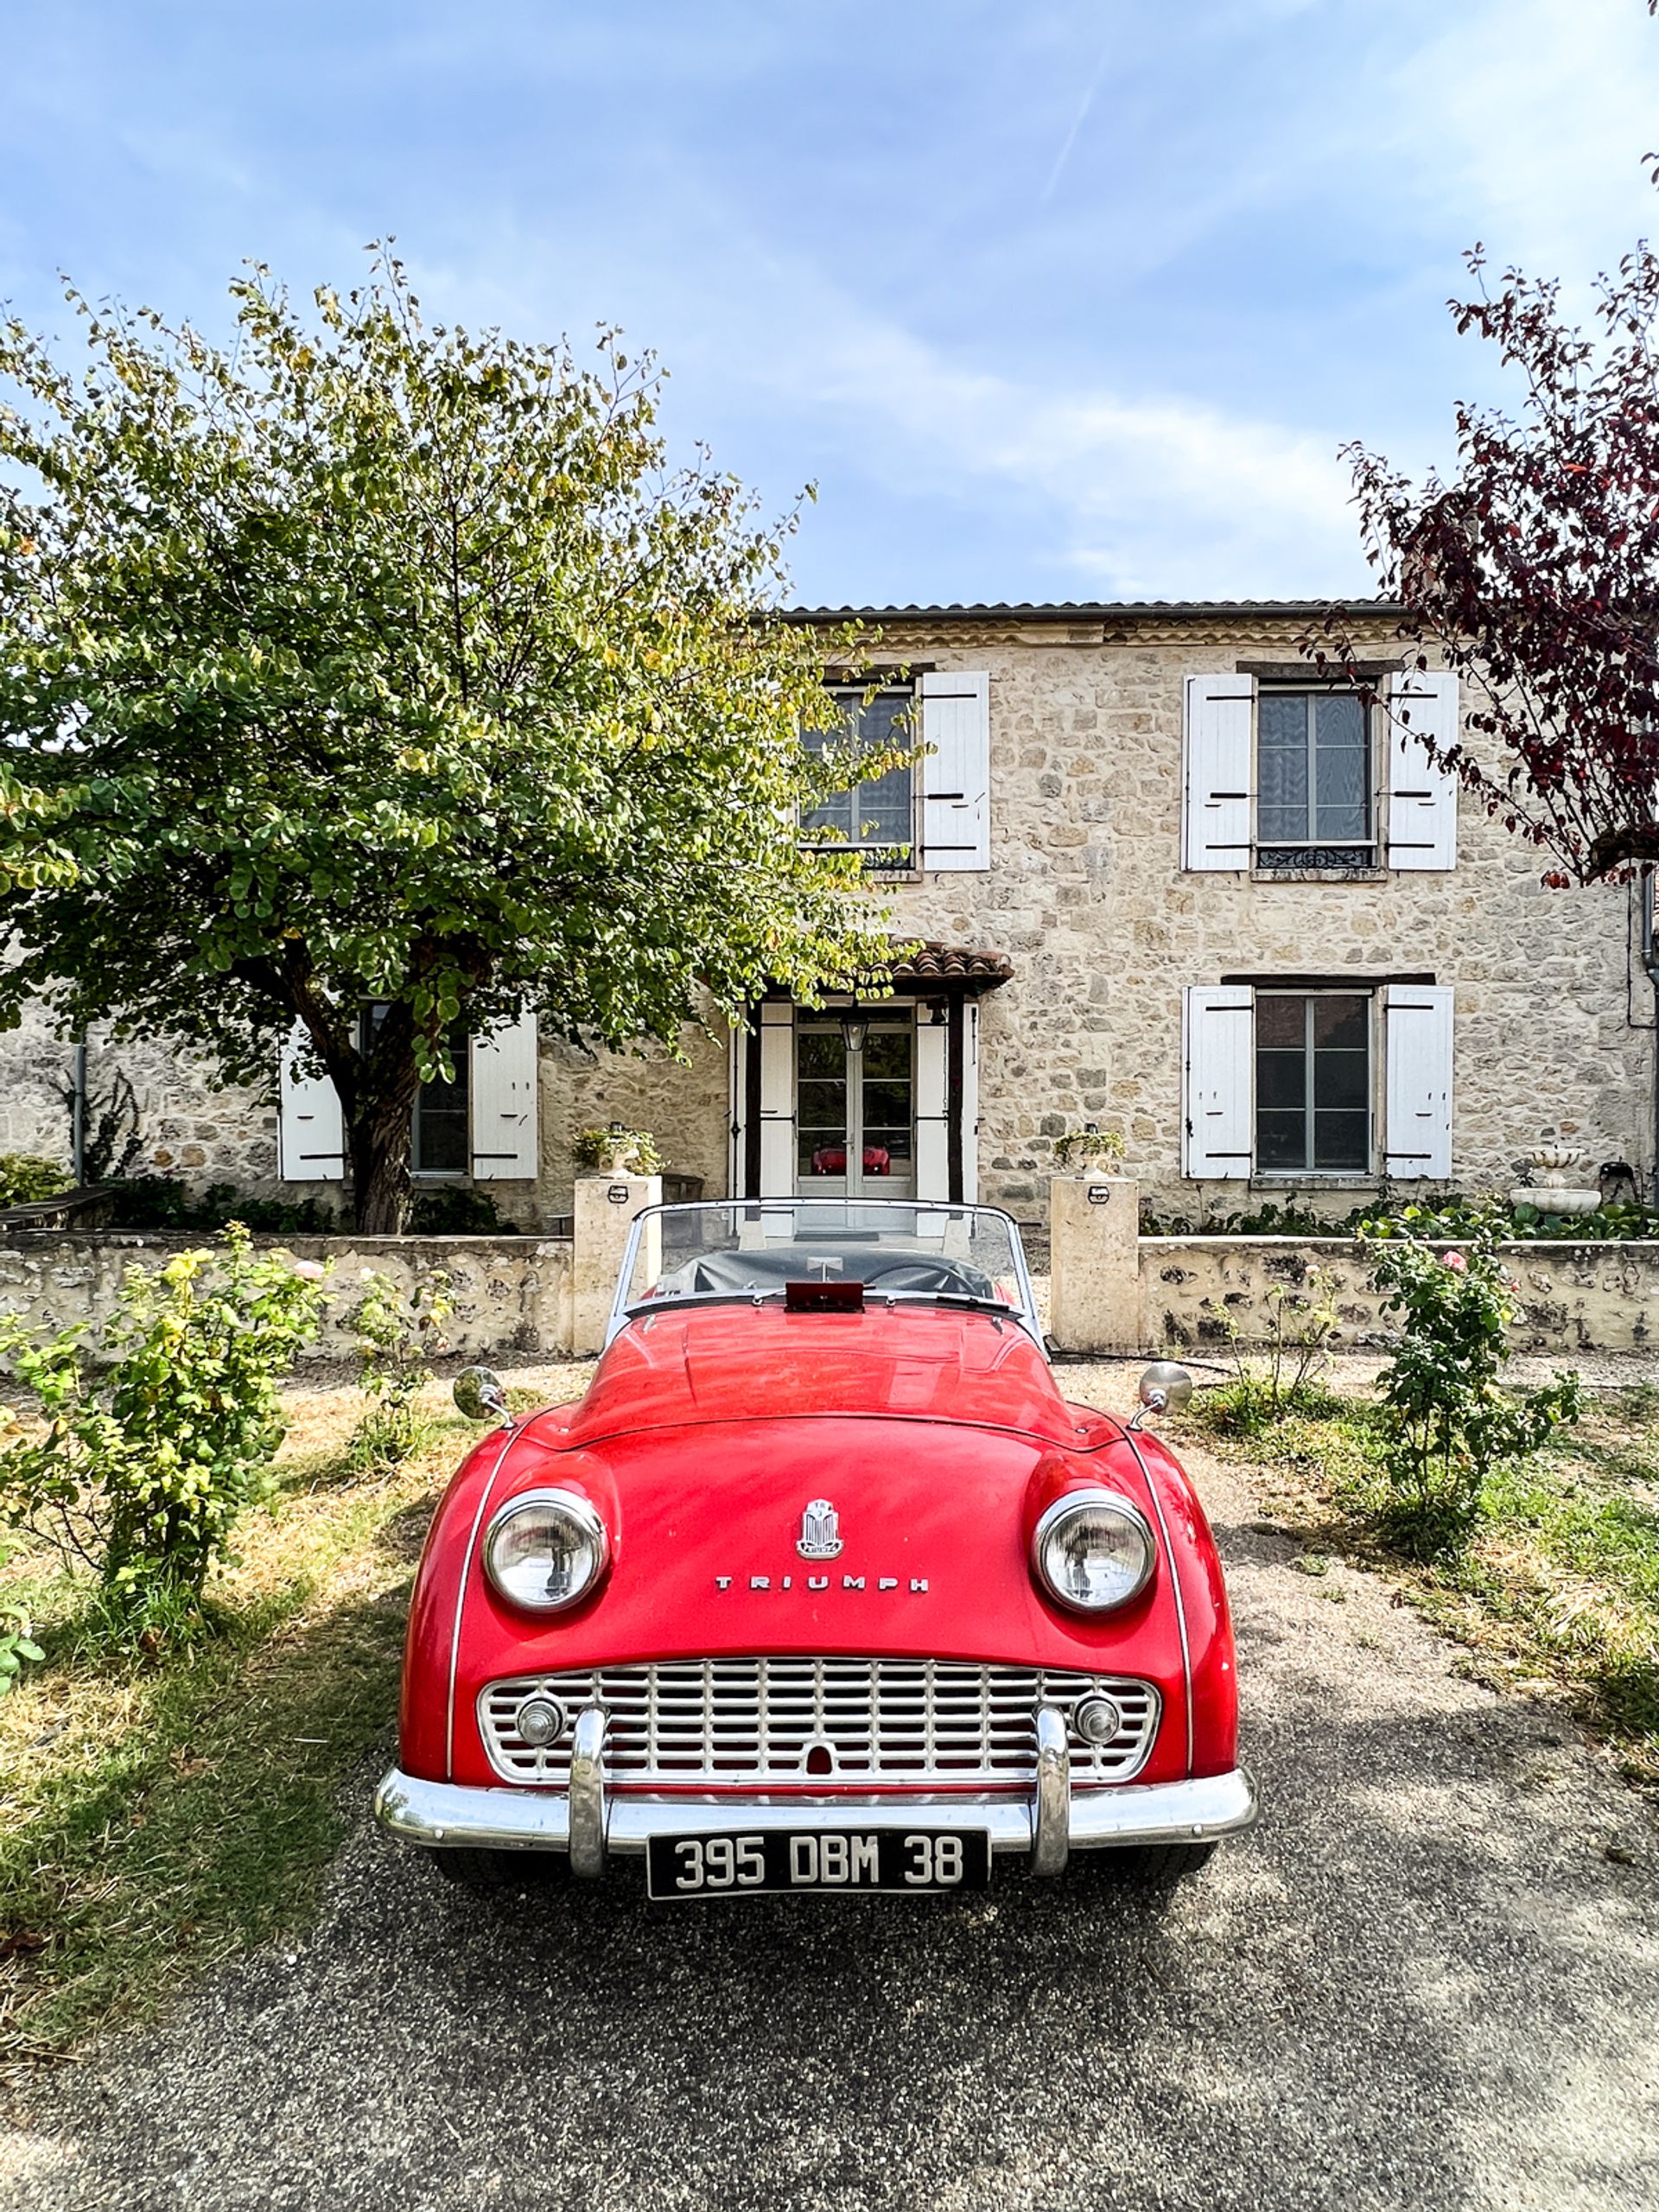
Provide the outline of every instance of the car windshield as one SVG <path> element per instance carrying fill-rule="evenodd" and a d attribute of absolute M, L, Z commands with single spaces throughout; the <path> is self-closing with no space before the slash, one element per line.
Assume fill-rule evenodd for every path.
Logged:
<path fill-rule="evenodd" d="M 1028 1275 L 1016 1225 L 996 1210 L 948 1205 L 778 1198 L 647 1209 L 634 1225 L 617 1302 L 616 1321 L 669 1301 L 784 1300 L 790 1285 L 861 1284 L 868 1301 L 976 1305 L 1008 1312 L 1029 1326 L 1033 1313 Z"/>

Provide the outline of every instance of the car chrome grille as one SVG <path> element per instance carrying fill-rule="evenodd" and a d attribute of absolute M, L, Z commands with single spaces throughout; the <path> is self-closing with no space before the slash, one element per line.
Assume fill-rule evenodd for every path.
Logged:
<path fill-rule="evenodd" d="M 575 1713 L 597 1698 L 609 1713 L 604 1764 L 608 1778 L 644 1787 L 747 1789 L 775 1783 L 875 1782 L 906 1786 L 1020 1784 L 1035 1776 L 1034 1715 L 1039 1702 L 1055 1705 L 1066 1718 L 1084 1696 L 1103 1693 L 1118 1705 L 1123 1722 L 1111 1744 L 1093 1746 L 1069 1728 L 1073 1781 L 1127 1781 L 1144 1764 L 1156 1732 L 1162 1702 L 1155 1686 L 1138 1680 L 1005 1665 L 927 1660 L 790 1657 L 669 1661 L 518 1677 L 486 1684 L 477 1701 L 482 1738 L 495 1770 L 509 1781 L 557 1783 L 568 1777 Z M 524 1743 L 515 1727 L 518 1708 L 536 1692 L 556 1699 L 568 1716 L 563 1737 L 543 1749 Z"/>

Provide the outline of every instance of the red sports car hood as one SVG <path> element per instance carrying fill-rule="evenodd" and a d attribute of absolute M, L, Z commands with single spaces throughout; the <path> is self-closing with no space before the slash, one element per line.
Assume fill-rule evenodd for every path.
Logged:
<path fill-rule="evenodd" d="M 652 1313 L 632 1323 L 607 1351 L 583 1400 L 540 1417 L 526 1432 L 532 1440 L 566 1449 L 649 1429 L 716 1423 L 829 1416 L 950 1422 L 1013 1431 L 1059 1446 L 1093 1451 L 1122 1433 L 1120 1423 L 1065 1403 L 1034 1343 L 1014 1322 L 985 1313 L 924 1307 L 874 1308 L 848 1314 L 796 1313 L 746 1304 Z"/>

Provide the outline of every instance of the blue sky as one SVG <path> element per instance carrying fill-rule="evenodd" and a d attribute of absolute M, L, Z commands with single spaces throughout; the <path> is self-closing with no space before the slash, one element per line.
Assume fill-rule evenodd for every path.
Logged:
<path fill-rule="evenodd" d="M 1492 366 L 1443 312 L 1466 244 L 1580 281 L 1656 223 L 1640 157 L 1659 140 L 1659 29 L 1640 0 L 0 0 L 0 290 L 43 328 L 67 330 L 54 276 L 224 327 L 224 284 L 245 254 L 268 259 L 298 288 L 353 279 L 365 240 L 395 232 L 429 312 L 543 337 L 615 320 L 673 370 L 666 425 L 682 448 L 696 438 L 780 506 L 809 479 L 819 486 L 791 557 L 799 596 L 812 602 L 1318 594 L 1365 588 L 1338 444 L 1357 435 L 1414 469 L 1449 456 L 1452 400 L 1498 391 Z"/>

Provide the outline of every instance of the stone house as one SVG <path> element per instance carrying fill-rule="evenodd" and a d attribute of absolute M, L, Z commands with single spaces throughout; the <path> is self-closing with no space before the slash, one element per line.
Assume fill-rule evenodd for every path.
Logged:
<path fill-rule="evenodd" d="M 654 1130 L 673 1169 L 726 1192 L 976 1198 L 1032 1213 L 1058 1134 L 1092 1123 L 1123 1133 L 1126 1162 L 1159 1213 L 1201 1220 L 1292 1197 L 1339 1215 L 1387 1179 L 1471 1192 L 1507 1186 L 1516 1160 L 1548 1136 L 1649 1167 L 1654 1087 L 1653 1000 L 1637 957 L 1629 893 L 1544 890 L 1537 854 L 1487 818 L 1389 715 L 1365 709 L 1347 683 L 1318 682 L 1295 649 L 1313 604 L 1239 602 L 804 610 L 796 620 L 868 623 L 869 664 L 826 675 L 866 727 L 908 728 L 930 751 L 805 825 L 805 833 L 861 843 L 897 936 L 924 946 L 895 969 L 892 995 L 812 1011 L 768 997 L 734 1037 L 688 1036 L 685 1061 L 538 1046 L 532 1022 L 469 1043 L 454 1087 L 430 1086 L 416 1111 L 415 1170 L 421 1179 L 487 1183 L 503 1211 L 537 1225 L 569 1211 L 574 1132 L 613 1119 Z M 333 1094 L 283 1070 L 269 1098 L 208 1090 L 158 1046 L 104 1048 L 93 1039 L 92 1089 L 118 1062 L 140 1095 L 146 1161 L 192 1180 L 297 1191 L 340 1180 L 342 1137 Z M 0 1149 L 62 1150 L 69 1050 L 33 1024 L 0 1045 Z M 1405 674 L 1389 608 L 1370 610 L 1363 667 L 1421 728 L 1457 726 L 1456 678 Z"/>

